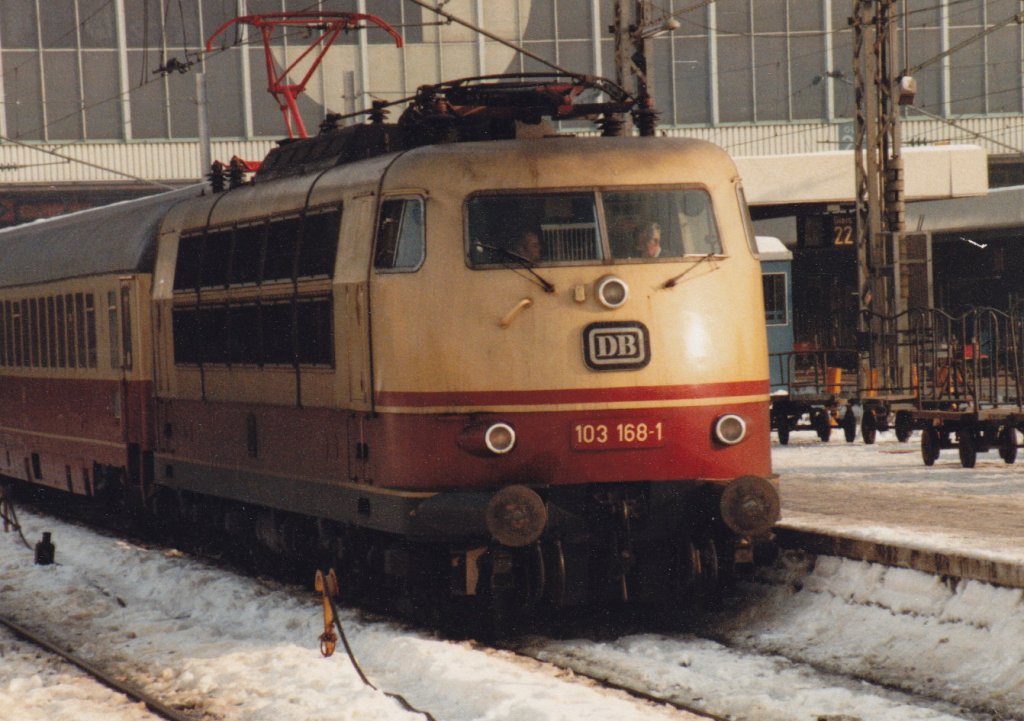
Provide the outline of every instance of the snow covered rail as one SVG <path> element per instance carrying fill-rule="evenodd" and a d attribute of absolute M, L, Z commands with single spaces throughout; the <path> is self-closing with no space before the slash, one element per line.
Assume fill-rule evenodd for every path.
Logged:
<path fill-rule="evenodd" d="M 100 667 L 57 645 L 13 620 L 0 616 L 0 623 L 20 639 L 37 647 L 70 663 L 107 687 L 143 704 L 153 714 L 169 721 L 195 721 L 198 717 L 179 712 L 161 701 L 128 683 L 120 681 Z"/>
<path fill-rule="evenodd" d="M 775 528 L 776 537 L 783 548 L 798 549 L 817 555 L 827 555 L 915 570 L 948 578 L 980 581 L 998 586 L 1024 589 L 1024 566 L 1010 561 L 928 549 L 845 536 L 829 534 L 817 531 L 788 527 L 783 524 Z"/>

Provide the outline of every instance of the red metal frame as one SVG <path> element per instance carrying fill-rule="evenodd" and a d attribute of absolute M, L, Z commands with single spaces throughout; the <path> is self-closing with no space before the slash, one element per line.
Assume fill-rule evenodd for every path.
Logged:
<path fill-rule="evenodd" d="M 403 39 L 395 29 L 377 16 L 367 14 L 338 12 L 297 12 L 293 13 L 270 13 L 237 17 L 224 24 L 211 35 L 206 44 L 206 52 L 212 52 L 214 40 L 234 24 L 247 24 L 259 29 L 262 37 L 268 81 L 268 91 L 273 95 L 281 110 L 289 137 L 308 137 L 296 101 L 328 50 L 342 31 L 361 28 L 360 23 L 368 22 L 378 26 L 394 38 L 398 48 L 403 47 Z M 295 27 L 320 32 L 319 36 L 311 40 L 308 47 L 291 63 L 284 67 L 279 67 L 272 54 L 270 42 L 273 31 L 282 27 Z M 320 45 L 320 50 L 313 59 L 308 70 L 298 82 L 288 83 L 286 79 L 299 63 L 303 62 Z"/>

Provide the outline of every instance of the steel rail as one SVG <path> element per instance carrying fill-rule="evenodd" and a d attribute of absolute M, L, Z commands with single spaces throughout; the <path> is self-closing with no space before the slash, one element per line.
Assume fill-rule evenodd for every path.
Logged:
<path fill-rule="evenodd" d="M 0 616 L 0 623 L 21 639 L 67 661 L 112 690 L 122 693 L 135 701 L 140 702 L 152 713 L 170 721 L 196 721 L 196 717 L 180 712 L 141 690 L 127 683 L 118 680 L 94 664 L 65 649 L 60 647 L 8 618 Z"/>
<path fill-rule="evenodd" d="M 488 646 L 508 652 L 563 671 L 569 671 L 575 676 L 589 680 L 602 688 L 621 692 L 633 698 L 657 705 L 667 706 L 711 721 L 735 721 L 734 717 L 716 714 L 706 709 L 666 697 L 658 695 L 651 691 L 641 689 L 614 681 L 609 678 L 583 672 L 570 664 L 541 658 L 514 644 L 492 643 L 481 645 Z"/>

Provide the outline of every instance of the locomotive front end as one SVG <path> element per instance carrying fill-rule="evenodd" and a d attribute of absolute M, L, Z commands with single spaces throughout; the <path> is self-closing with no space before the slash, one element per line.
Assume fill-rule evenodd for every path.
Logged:
<path fill-rule="evenodd" d="M 467 595 L 515 587 L 516 593 L 566 606 L 600 594 L 626 599 L 690 595 L 696 585 L 713 585 L 737 562 L 750 561 L 751 541 L 766 536 L 779 516 L 779 497 L 770 462 L 767 355 L 761 280 L 754 239 L 735 166 L 723 151 L 703 142 L 662 138 L 552 138 L 438 146 L 407 152 L 390 168 L 383 184 L 370 302 L 374 412 L 360 430 L 371 449 L 358 471 L 366 483 L 434 493 L 411 512 L 417 535 L 461 548 Z"/>

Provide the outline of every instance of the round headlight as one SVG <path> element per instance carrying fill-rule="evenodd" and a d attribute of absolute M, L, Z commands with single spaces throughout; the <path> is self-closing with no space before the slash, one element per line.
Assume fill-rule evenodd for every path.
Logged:
<path fill-rule="evenodd" d="M 484 441 L 487 448 L 493 453 L 499 455 L 507 453 L 512 450 L 516 442 L 516 434 L 513 428 L 508 424 L 499 422 L 493 424 L 486 429 L 484 436 Z"/>
<path fill-rule="evenodd" d="M 596 295 L 600 303 L 605 307 L 611 309 L 615 309 L 620 307 L 627 301 L 629 294 L 629 289 L 625 282 L 616 276 L 609 275 L 603 277 L 596 282 Z"/>
<path fill-rule="evenodd" d="M 718 418 L 714 425 L 714 438 L 719 442 L 726 445 L 733 445 L 738 443 L 744 439 L 746 434 L 746 423 L 742 417 L 734 414 L 726 414 Z"/>

